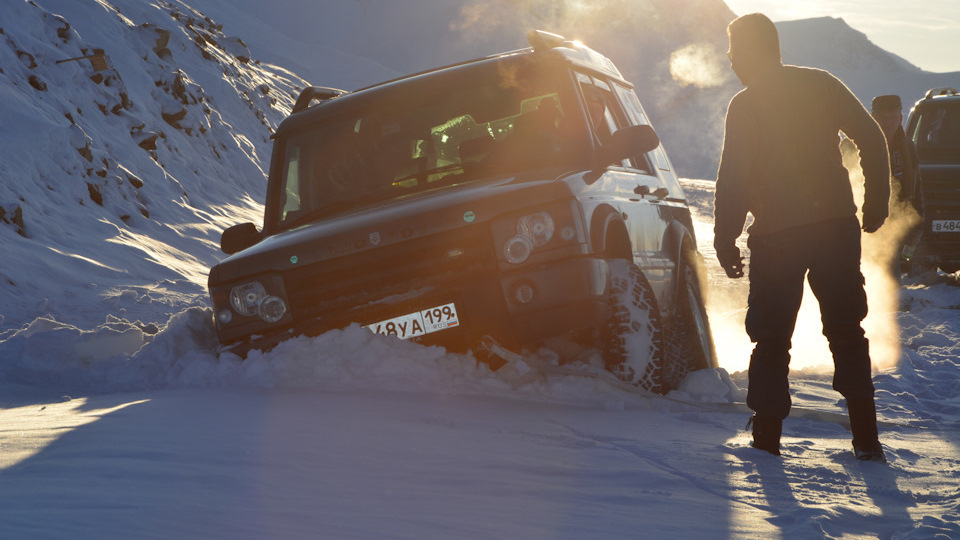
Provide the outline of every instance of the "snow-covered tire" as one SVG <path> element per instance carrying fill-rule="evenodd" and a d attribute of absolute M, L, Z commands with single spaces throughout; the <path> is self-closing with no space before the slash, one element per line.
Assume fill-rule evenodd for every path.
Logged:
<path fill-rule="evenodd" d="M 601 329 L 601 346 L 605 367 L 620 379 L 649 391 L 659 393 L 663 392 L 663 350 L 660 314 L 655 295 L 646 278 L 636 265 L 626 260 L 615 259 L 609 261 L 609 316 Z"/>
<path fill-rule="evenodd" d="M 685 259 L 678 270 L 679 285 L 675 308 L 671 315 L 665 338 L 664 385 L 667 390 L 675 388 L 689 372 L 718 366 L 717 356 L 700 284 L 695 268 Z"/>

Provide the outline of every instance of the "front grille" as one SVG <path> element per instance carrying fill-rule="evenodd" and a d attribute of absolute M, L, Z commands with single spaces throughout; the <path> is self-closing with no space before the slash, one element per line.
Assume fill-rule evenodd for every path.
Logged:
<path fill-rule="evenodd" d="M 392 296 L 408 294 L 429 287 L 437 289 L 452 289 L 495 271 L 497 263 L 492 247 L 492 241 L 485 229 L 477 228 L 472 231 L 457 230 L 386 246 L 374 248 L 291 271 L 284 278 L 294 320 L 301 321 L 317 318 L 342 322 L 349 311 L 366 306 Z"/>

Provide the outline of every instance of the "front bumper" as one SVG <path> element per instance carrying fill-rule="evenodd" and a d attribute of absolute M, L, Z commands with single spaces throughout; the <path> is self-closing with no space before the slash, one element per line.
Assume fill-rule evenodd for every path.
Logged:
<path fill-rule="evenodd" d="M 295 317 L 293 323 L 267 332 L 225 344 L 219 350 L 244 355 L 251 350 L 269 350 L 282 341 L 300 335 L 313 336 L 354 323 L 366 325 L 454 302 L 460 321 L 456 327 L 415 337 L 410 340 L 427 345 L 439 345 L 457 353 L 476 348 L 483 336 L 490 335 L 511 349 L 531 349 L 550 338 L 570 335 L 597 327 L 606 319 L 608 309 L 606 299 L 608 269 L 606 261 L 597 257 L 581 256 L 504 272 L 489 271 L 445 278 L 431 284 L 429 278 L 407 286 L 390 287 L 389 294 L 338 310 L 326 310 L 323 314 L 310 317 Z"/>

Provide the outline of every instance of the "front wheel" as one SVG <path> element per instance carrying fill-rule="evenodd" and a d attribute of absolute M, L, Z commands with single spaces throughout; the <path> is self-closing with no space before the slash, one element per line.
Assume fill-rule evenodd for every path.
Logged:
<path fill-rule="evenodd" d="M 608 261 L 609 289 L 608 293 L 609 315 L 601 330 L 601 348 L 606 368 L 622 380 L 652 392 L 665 393 L 663 381 L 663 347 L 660 314 L 656 298 L 648 281 L 636 265 L 626 260 L 617 259 Z"/>

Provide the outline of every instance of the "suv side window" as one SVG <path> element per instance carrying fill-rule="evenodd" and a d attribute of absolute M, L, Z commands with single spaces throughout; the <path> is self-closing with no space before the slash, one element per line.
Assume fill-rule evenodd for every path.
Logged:
<path fill-rule="evenodd" d="M 649 125 L 649 121 L 643 109 L 638 97 L 633 89 L 619 84 L 615 84 L 616 93 L 624 105 L 632 125 Z M 682 190 L 672 171 L 672 166 L 661 145 L 643 157 L 651 162 L 661 171 L 665 173 L 661 175 L 666 183 L 672 197 L 682 197 Z"/>
<path fill-rule="evenodd" d="M 635 123 L 629 112 L 624 109 L 614 93 L 616 85 L 599 78 L 577 72 L 577 77 L 588 106 L 590 119 L 600 144 L 611 134 L 621 128 Z M 648 175 L 652 174 L 652 168 L 646 157 L 641 154 L 622 161 L 622 167 L 636 170 Z M 602 103 L 602 116 L 600 116 L 600 107 L 598 103 Z"/>

